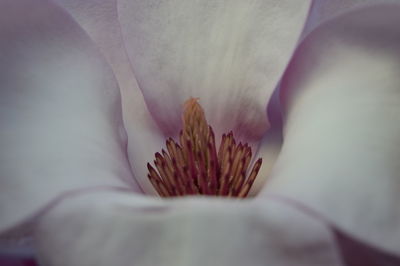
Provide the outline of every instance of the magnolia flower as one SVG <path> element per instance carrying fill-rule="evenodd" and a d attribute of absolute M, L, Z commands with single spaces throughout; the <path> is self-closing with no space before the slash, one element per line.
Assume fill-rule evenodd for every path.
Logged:
<path fill-rule="evenodd" d="M 400 69 L 400 5 L 387 0 L 369 6 L 363 1 L 254 0 L 180 1 L 100 0 L 96 1 L 4 0 L 0 3 L 0 146 L 2 151 L 0 155 L 0 230 L 2 239 L 18 239 L 33 235 L 33 244 L 42 265 L 231 265 L 399 265 L 400 258 L 399 163 L 399 159 Z M 162 150 L 168 137 L 178 139 L 184 102 L 197 97 L 219 144 L 223 133 L 232 131 L 236 138 L 252 148 L 255 158 L 262 158 L 263 162 L 248 199 L 205 196 L 160 198 L 148 175 L 147 163 L 153 163 L 155 153 Z M 284 116 L 281 123 L 273 116 L 280 113 Z"/>

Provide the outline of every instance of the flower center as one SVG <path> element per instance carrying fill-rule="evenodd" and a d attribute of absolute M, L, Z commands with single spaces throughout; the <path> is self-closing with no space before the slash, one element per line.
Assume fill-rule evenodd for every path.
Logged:
<path fill-rule="evenodd" d="M 207 124 L 204 112 L 197 99 L 191 98 L 185 102 L 183 116 L 183 128 L 180 132 L 179 144 L 171 138 L 167 139 L 166 144 L 167 151 L 163 150 L 156 153 L 154 162 L 155 168 L 148 163 L 147 165 L 149 173 L 148 178 L 158 193 L 162 197 L 171 197 L 189 195 L 207 195 L 237 197 L 246 197 L 258 173 L 262 163 L 261 157 L 257 160 L 249 173 L 248 170 L 252 155 L 251 147 L 247 144 L 236 144 L 232 131 L 227 134 L 223 134 L 218 152 L 215 143 L 215 138 L 212 127 Z"/>

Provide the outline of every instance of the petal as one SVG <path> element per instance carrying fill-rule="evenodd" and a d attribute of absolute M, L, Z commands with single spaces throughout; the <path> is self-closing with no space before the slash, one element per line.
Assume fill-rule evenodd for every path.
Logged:
<path fill-rule="evenodd" d="M 71 14 L 94 41 L 101 51 L 112 68 L 116 77 L 121 90 L 122 102 L 123 118 L 128 138 L 128 148 L 129 160 L 136 180 L 140 185 L 141 189 L 146 192 L 152 194 L 156 193 L 150 182 L 148 181 L 146 164 L 154 159 L 154 154 L 159 151 L 164 144 L 164 138 L 149 112 L 145 104 L 142 93 L 138 86 L 125 50 L 120 25 L 118 19 L 116 0 L 57 0 L 58 4 L 64 8 Z"/>
<path fill-rule="evenodd" d="M 292 1 L 286 0 L 277 2 L 272 0 L 242 1 L 237 0 L 233 1 L 221 0 L 212 2 L 167 0 L 140 1 L 120 0 L 118 6 L 122 30 L 128 54 L 149 110 L 166 135 L 175 136 L 180 130 L 182 103 L 190 97 L 199 97 L 208 118 L 218 136 L 233 129 L 238 137 L 250 141 L 260 141 L 268 126 L 265 110 L 269 99 L 282 73 L 293 50 L 306 18 L 310 1 Z"/>
<path fill-rule="evenodd" d="M 35 234 L 41 261 L 44 265 L 62 266 L 89 265 L 107 266 L 111 265 L 120 266 L 127 265 L 144 266 L 171 266 L 180 265 L 201 266 L 205 265 L 234 266 L 249 265 L 253 266 L 270 265 L 301 266 L 342 265 L 331 233 L 324 224 L 286 205 L 273 201 L 267 202 L 233 201 L 208 198 L 190 198 L 185 200 L 157 201 L 153 198 L 144 199 L 140 202 L 130 195 L 116 194 L 86 195 L 62 202 L 41 220 Z M 297 221 L 294 226 L 292 220 Z"/>
<path fill-rule="evenodd" d="M 301 202 L 319 212 L 338 227 L 363 241 L 399 255 L 400 251 L 400 212 L 398 206 L 400 199 L 400 165 L 398 161 L 400 150 L 397 144 L 400 140 L 400 27 L 400 5 L 389 4 L 371 6 L 348 13 L 327 22 L 318 28 L 308 36 L 298 49 L 283 79 L 282 86 L 282 97 L 285 115 L 284 128 L 284 145 L 271 175 L 272 179 L 265 191 L 285 195 Z"/>
<path fill-rule="evenodd" d="M 263 137 L 259 144 L 259 146 L 253 159 L 253 161 L 259 158 L 263 158 L 263 162 L 256 179 L 250 190 L 249 195 L 254 196 L 258 194 L 263 188 L 267 183 L 270 177 L 271 172 L 275 164 L 280 152 L 282 145 L 283 141 L 282 130 L 282 119 L 280 97 L 280 91 L 279 87 L 274 90 L 267 108 L 269 118 L 271 122 L 271 127 L 266 133 Z"/>
<path fill-rule="evenodd" d="M 370 266 L 395 265 L 400 265 L 400 256 L 394 256 L 391 254 L 361 242 L 347 235 L 340 231 L 335 230 L 335 235 L 345 263 L 350 266 L 361 266 L 366 265 Z"/>
<path fill-rule="evenodd" d="M 255 160 L 259 158 L 263 158 L 263 162 L 261 167 L 249 193 L 250 196 L 254 196 L 258 194 L 265 185 L 268 185 L 269 177 L 275 163 L 279 155 L 281 149 L 282 143 L 282 129 L 277 125 L 272 124 L 271 128 L 264 136 L 260 143 L 259 148 L 253 159 Z"/>
<path fill-rule="evenodd" d="M 82 30 L 63 10 L 46 0 L 6 0 L 0 2 L 0 49 L 1 53 L 0 70 L 0 146 L 2 150 L 0 154 L 1 183 L 0 188 L 0 230 L 6 229 L 33 214 L 51 200 L 63 193 L 74 190 L 99 187 L 116 187 L 138 189 L 132 177 L 126 154 L 126 135 L 122 124 L 120 98 L 118 87 L 110 69 L 86 34 Z"/>
<path fill-rule="evenodd" d="M 398 3 L 398 0 L 314 0 L 311 8 L 309 17 L 308 17 L 303 36 L 309 33 L 325 21 L 331 19 L 340 14 L 345 12 L 349 12 L 349 10 L 359 8 L 365 7 L 367 5 L 379 3 L 381 4 L 392 3 Z"/>
<path fill-rule="evenodd" d="M 87 33 L 96 44 L 96 45 L 103 54 L 105 58 L 112 68 L 121 89 L 122 99 L 122 103 L 125 107 L 126 97 L 130 102 L 132 98 L 141 97 L 141 92 L 137 89 L 137 84 L 124 49 L 118 18 L 116 4 L 116 0 L 55 0 L 58 4 L 66 10 L 79 24 Z M 131 116 L 126 115 L 127 119 Z"/>

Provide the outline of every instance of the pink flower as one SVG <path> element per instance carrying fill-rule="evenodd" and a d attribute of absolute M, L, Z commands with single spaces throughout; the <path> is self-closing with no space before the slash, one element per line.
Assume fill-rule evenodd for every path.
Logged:
<path fill-rule="evenodd" d="M 399 263 L 400 229 L 399 192 L 400 80 L 400 5 L 388 0 L 378 4 L 365 6 L 365 1 L 220 0 L 216 1 L 64 0 L 3 0 L 0 4 L 0 174 L 0 232 L 5 236 L 19 237 L 33 234 L 40 259 L 44 265 L 252 265 L 395 265 Z M 155 192 L 148 179 L 146 165 L 165 144 L 166 136 L 178 137 L 183 102 L 191 97 L 198 97 L 217 136 L 232 130 L 237 138 L 249 143 L 264 163 L 252 193 L 257 197 L 246 200 L 206 197 L 187 197 L 167 200 L 152 196 Z M 282 123 L 276 118 L 281 111 L 283 115 Z"/>

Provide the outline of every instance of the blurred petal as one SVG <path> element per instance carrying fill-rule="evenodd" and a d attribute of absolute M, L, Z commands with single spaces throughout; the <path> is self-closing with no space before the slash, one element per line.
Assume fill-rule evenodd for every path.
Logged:
<path fill-rule="evenodd" d="M 263 137 L 259 144 L 258 150 L 256 150 L 255 159 L 262 158 L 263 162 L 259 172 L 255 181 L 248 195 L 257 195 L 264 186 L 269 184 L 267 183 L 274 165 L 279 155 L 282 145 L 283 140 L 282 131 L 282 119 L 280 97 L 280 90 L 279 85 L 274 91 L 268 104 L 267 110 L 269 118 L 271 122 L 271 127 L 266 133 Z"/>
<path fill-rule="evenodd" d="M 27 217 L 61 194 L 72 190 L 100 187 L 120 187 L 138 190 L 132 178 L 126 155 L 126 135 L 122 124 L 120 98 L 118 87 L 110 69 L 86 34 L 81 29 L 63 10 L 46 0 L 5 0 L 0 2 L 0 89 L 0 123 L 2 129 L 0 133 L 0 167 L 1 171 L 0 188 L 0 230 L 7 228 Z"/>
<path fill-rule="evenodd" d="M 272 125 L 271 129 L 266 133 L 260 143 L 259 149 L 253 159 L 261 158 L 263 159 L 263 163 L 252 187 L 248 195 L 257 195 L 259 191 L 263 188 L 265 184 L 267 184 L 271 171 L 279 155 L 281 149 L 282 143 L 282 131 L 279 125 Z"/>
<path fill-rule="evenodd" d="M 131 265 L 140 266 L 174 266 L 179 265 L 202 266 L 206 265 L 233 266 L 249 265 L 254 266 L 276 265 L 295 266 L 337 266 L 342 265 L 330 230 L 322 223 L 287 205 L 273 201 L 258 202 L 250 201 L 235 201 L 210 198 L 188 198 L 184 200 L 157 201 L 153 198 L 137 200 L 130 195 L 105 193 L 94 195 L 85 195 L 64 201 L 45 216 L 40 222 L 35 235 L 41 260 L 44 265 L 61 266 L 89 265 L 106 266 L 112 265 L 119 266 Z"/>
<path fill-rule="evenodd" d="M 118 0 L 118 7 L 123 36 L 126 43 L 127 51 L 141 90 L 151 113 L 166 135 L 175 136 L 180 128 L 182 103 L 190 97 L 199 97 L 208 117 L 218 137 L 222 133 L 233 129 L 237 136 L 248 141 L 259 142 L 269 125 L 265 112 L 268 101 L 290 57 L 307 16 L 310 1 L 260 1 L 220 0 L 211 2 L 203 1 L 156 0 L 142 1 Z"/>
<path fill-rule="evenodd" d="M 309 33 L 310 31 L 314 29 L 318 26 L 323 22 L 341 14 L 342 13 L 348 12 L 352 9 L 365 7 L 366 5 L 375 4 L 396 3 L 400 2 L 397 0 L 314 0 L 310 13 L 309 17 L 306 24 L 306 28 L 305 32 Z"/>
<path fill-rule="evenodd" d="M 123 118 L 128 137 L 128 151 L 130 163 L 136 179 L 139 183 L 142 189 L 148 193 L 155 193 L 154 189 L 147 178 L 147 172 L 146 163 L 153 160 L 155 152 L 158 152 L 164 143 L 164 137 L 148 111 L 144 101 L 142 93 L 139 89 L 127 56 L 123 42 L 117 11 L 116 0 L 58 0 L 56 1 L 71 14 L 94 41 L 104 55 L 107 61 L 111 66 L 118 81 L 121 92 L 122 100 Z"/>
<path fill-rule="evenodd" d="M 334 230 L 334 232 L 343 260 L 347 266 L 390 266 L 400 265 L 400 257 L 389 253 L 383 250 L 369 245 L 351 237 L 338 230 Z"/>
<path fill-rule="evenodd" d="M 389 4 L 372 6 L 354 11 L 333 19 L 319 27 L 309 35 L 296 52 L 282 83 L 282 97 L 285 114 L 284 131 L 284 145 L 271 175 L 272 179 L 265 191 L 288 196 L 301 202 L 320 213 L 337 226 L 354 237 L 392 253 L 400 255 L 400 211 L 398 207 L 400 200 L 400 149 L 397 145 L 400 141 L 400 30 L 400 5 Z"/>

